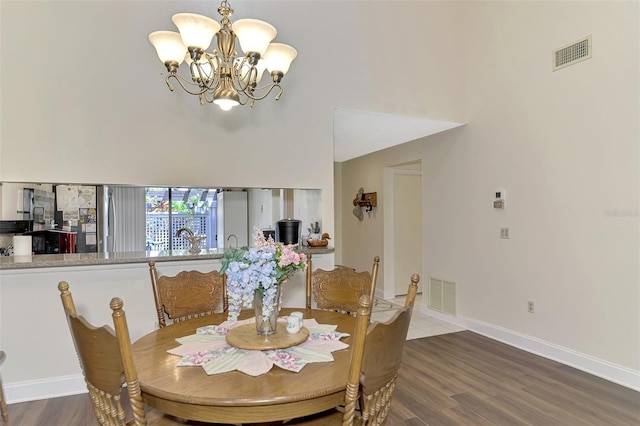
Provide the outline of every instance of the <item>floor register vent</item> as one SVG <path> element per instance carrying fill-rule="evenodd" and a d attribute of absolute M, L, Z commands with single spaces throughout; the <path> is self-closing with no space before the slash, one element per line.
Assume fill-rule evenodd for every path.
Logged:
<path fill-rule="evenodd" d="M 592 44 L 591 35 L 590 35 L 553 51 L 553 71 L 555 71 L 588 59 L 592 58 Z"/>
<path fill-rule="evenodd" d="M 431 277 L 429 277 L 429 294 L 428 307 L 436 311 L 444 313 L 449 315 L 456 316 L 456 283 Z"/>

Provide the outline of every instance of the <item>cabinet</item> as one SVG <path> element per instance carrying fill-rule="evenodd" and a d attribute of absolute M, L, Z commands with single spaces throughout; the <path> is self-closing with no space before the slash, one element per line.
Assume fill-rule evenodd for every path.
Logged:
<path fill-rule="evenodd" d="M 0 220 L 34 220 L 34 207 L 42 207 L 42 213 L 38 219 L 53 219 L 54 197 L 52 185 L 50 184 L 10 183 L 5 182 L 0 184 Z"/>
<path fill-rule="evenodd" d="M 281 212 L 282 204 L 281 189 L 248 189 L 249 223 L 249 233 L 251 238 L 253 238 L 253 232 L 254 228 L 261 229 L 275 229 L 275 223 L 285 215 Z"/>

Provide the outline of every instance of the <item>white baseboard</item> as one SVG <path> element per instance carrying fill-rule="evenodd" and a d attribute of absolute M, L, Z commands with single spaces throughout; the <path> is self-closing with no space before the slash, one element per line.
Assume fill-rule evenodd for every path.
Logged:
<path fill-rule="evenodd" d="M 393 300 L 395 297 L 395 290 L 393 289 L 386 290 L 386 288 L 383 292 L 383 296 L 382 298 L 386 300 Z M 379 294 L 378 289 L 376 289 L 376 296 L 380 295 Z"/>
<path fill-rule="evenodd" d="M 36 380 L 11 383 L 4 383 L 5 398 L 9 404 L 53 398 L 72 395 L 80 394 L 88 392 L 83 375 L 74 375 L 72 376 L 64 376 L 41 380 Z"/>
<path fill-rule="evenodd" d="M 421 312 L 450 323 L 512 346 L 543 357 L 553 360 L 607 380 L 635 390 L 640 391 L 640 372 L 563 347 L 501 327 L 464 317 L 454 317 L 420 306 Z"/>

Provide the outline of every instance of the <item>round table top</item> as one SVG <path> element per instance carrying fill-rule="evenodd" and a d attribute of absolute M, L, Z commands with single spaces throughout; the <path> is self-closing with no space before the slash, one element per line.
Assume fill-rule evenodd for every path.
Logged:
<path fill-rule="evenodd" d="M 220 324 L 226 320 L 227 314 L 221 313 L 176 323 L 156 330 L 142 337 L 132 345 L 133 358 L 145 402 L 166 413 L 180 416 L 186 413 L 192 414 L 188 419 L 206 421 L 244 422 L 281 420 L 317 412 L 331 407 L 334 402 L 341 403 L 346 386 L 350 357 L 350 349 L 333 352 L 334 362 L 308 364 L 298 373 L 284 370 L 275 366 L 267 373 L 254 377 L 238 371 L 209 375 L 199 366 L 176 367 L 180 357 L 166 353 L 180 344 L 174 339 L 194 334 L 199 327 Z M 353 335 L 356 317 L 340 313 L 321 310 L 282 308 L 279 315 L 283 316 L 295 310 L 303 312 L 305 319 L 314 318 L 321 324 L 336 324 L 338 331 Z M 239 319 L 253 318 L 253 310 L 241 311 Z M 343 341 L 351 345 L 351 337 L 344 337 Z M 250 407 L 257 407 L 256 414 L 252 414 Z"/>

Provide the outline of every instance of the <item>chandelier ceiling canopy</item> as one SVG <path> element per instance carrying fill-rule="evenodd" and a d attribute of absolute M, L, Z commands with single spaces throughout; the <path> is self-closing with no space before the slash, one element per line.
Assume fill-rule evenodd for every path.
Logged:
<path fill-rule="evenodd" d="M 232 22 L 229 18 L 234 12 L 227 1 L 223 0 L 217 12 L 223 17 L 219 23 L 209 17 L 190 13 L 180 13 L 173 15 L 172 20 L 180 32 L 166 31 L 155 31 L 148 36 L 169 73 L 165 79 L 170 91 L 174 90 L 171 80 L 175 80 L 183 90 L 199 97 L 200 104 L 214 103 L 224 110 L 230 110 L 233 106 L 249 104 L 253 107 L 254 101 L 263 99 L 277 88 L 276 101 L 282 94 L 283 90 L 280 83 L 298 53 L 295 48 L 285 44 L 272 42 L 277 33 L 276 28 L 266 22 L 255 19 L 242 19 Z M 178 72 L 180 65 L 184 60 L 190 72 L 189 78 L 182 77 Z M 258 88 L 265 69 L 269 72 L 272 81 Z M 218 46 L 210 52 L 205 51 L 210 47 L 214 35 Z M 237 40 L 245 56 L 238 55 L 236 48 Z"/>

